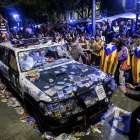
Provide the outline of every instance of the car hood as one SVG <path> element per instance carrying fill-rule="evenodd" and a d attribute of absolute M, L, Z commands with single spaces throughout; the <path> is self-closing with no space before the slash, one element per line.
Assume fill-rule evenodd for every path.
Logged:
<path fill-rule="evenodd" d="M 73 93 L 76 94 L 86 91 L 91 88 L 91 87 L 100 83 L 101 83 L 102 79 L 104 79 L 106 76 L 107 75 L 103 72 L 97 69 L 78 63 L 73 63 L 69 64 L 63 65 L 53 68 L 43 71 L 40 72 L 40 76 L 39 80 L 37 80 L 33 81 L 33 84 L 38 88 L 52 99 L 52 101 L 55 101 L 59 99 L 67 98 L 71 97 Z M 30 77 L 25 77 L 29 80 L 30 80 Z"/>

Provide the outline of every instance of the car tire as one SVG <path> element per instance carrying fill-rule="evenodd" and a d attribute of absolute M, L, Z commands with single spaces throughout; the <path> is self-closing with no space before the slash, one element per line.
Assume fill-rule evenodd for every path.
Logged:
<path fill-rule="evenodd" d="M 0 70 L 0 75 L 1 81 L 6 87 L 6 88 L 10 89 L 8 83 L 5 78 L 2 72 Z"/>
<path fill-rule="evenodd" d="M 43 135 L 45 131 L 42 124 L 41 123 L 36 111 L 34 109 L 33 111 L 33 116 L 35 120 L 38 127 L 38 128 Z"/>
<path fill-rule="evenodd" d="M 25 110 L 30 116 L 34 117 L 35 120 L 39 130 L 40 130 L 41 133 L 44 133 L 44 129 L 45 130 L 38 116 L 37 110 L 36 110 L 34 106 L 33 108 L 33 106 L 25 97 L 24 99 Z"/>

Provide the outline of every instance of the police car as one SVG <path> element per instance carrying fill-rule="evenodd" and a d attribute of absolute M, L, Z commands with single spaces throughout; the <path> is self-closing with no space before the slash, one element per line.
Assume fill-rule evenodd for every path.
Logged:
<path fill-rule="evenodd" d="M 101 114 L 105 112 L 108 108 L 110 98 L 115 91 L 117 87 L 116 83 L 112 75 L 108 74 L 108 75 L 97 69 L 79 63 L 73 60 L 70 54 L 59 44 L 53 44 L 49 45 L 45 42 L 40 43 L 39 39 L 30 39 L 26 40 L 17 40 L 12 42 L 0 43 L 0 75 L 3 80 L 7 81 L 10 85 L 22 98 L 25 104 L 26 109 L 29 113 L 35 117 L 36 121 L 41 132 L 43 132 L 46 130 L 52 131 L 59 128 L 64 127 L 70 130 L 84 126 L 89 124 L 100 118 Z"/>

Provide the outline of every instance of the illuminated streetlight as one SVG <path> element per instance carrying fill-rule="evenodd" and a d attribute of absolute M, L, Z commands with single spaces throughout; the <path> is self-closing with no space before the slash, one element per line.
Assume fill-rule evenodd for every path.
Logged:
<path fill-rule="evenodd" d="M 19 15 L 15 14 L 12 16 L 16 19 L 15 20 L 19 19 Z"/>
<path fill-rule="evenodd" d="M 19 27 L 19 15 L 18 14 L 14 14 L 13 16 L 16 21 L 17 21 Z"/>

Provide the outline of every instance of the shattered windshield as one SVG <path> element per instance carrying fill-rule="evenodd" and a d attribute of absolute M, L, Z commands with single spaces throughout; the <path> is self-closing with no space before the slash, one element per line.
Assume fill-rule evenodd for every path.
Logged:
<path fill-rule="evenodd" d="M 39 68 L 44 68 L 44 69 L 51 66 L 65 63 L 72 60 L 72 58 L 68 52 L 60 45 L 56 45 L 58 46 L 52 46 L 48 47 L 40 48 L 24 51 L 22 51 L 18 53 L 19 63 L 22 73 L 23 72 Z"/>

